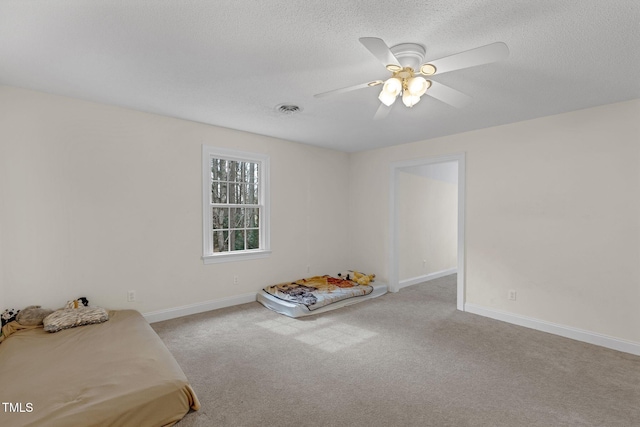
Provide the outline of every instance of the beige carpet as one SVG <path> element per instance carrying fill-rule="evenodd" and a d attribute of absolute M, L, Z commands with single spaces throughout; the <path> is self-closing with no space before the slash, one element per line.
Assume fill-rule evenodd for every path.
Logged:
<path fill-rule="evenodd" d="M 640 426 L 640 357 L 626 354 L 462 312 L 455 310 L 455 276 L 449 276 L 372 300 L 302 320 L 291 319 L 268 310 L 257 303 L 253 303 L 157 323 L 152 325 L 172 352 L 190 380 L 202 404 L 201 410 L 189 413 L 177 426 L 510 426 Z"/>

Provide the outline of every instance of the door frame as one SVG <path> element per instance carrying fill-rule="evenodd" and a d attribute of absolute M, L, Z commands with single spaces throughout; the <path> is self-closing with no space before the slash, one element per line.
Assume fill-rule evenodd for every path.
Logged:
<path fill-rule="evenodd" d="M 455 161 L 458 165 L 458 181 L 457 256 L 457 297 L 456 306 L 458 310 L 464 311 L 465 297 L 465 200 L 465 183 L 466 171 L 465 164 L 466 152 L 434 157 L 430 157 L 394 162 L 390 166 L 389 186 L 390 190 L 389 207 L 390 250 L 389 265 L 389 292 L 396 292 L 400 291 L 399 282 L 398 235 L 398 212 L 397 199 L 399 174 L 402 168 L 436 164 Z"/>

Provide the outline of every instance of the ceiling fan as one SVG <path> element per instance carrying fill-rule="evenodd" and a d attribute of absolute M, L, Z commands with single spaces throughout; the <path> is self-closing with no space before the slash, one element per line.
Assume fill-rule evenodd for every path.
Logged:
<path fill-rule="evenodd" d="M 378 80 L 316 94 L 316 98 L 343 93 L 364 88 L 382 85 L 382 89 L 378 97 L 381 104 L 373 118 L 380 119 L 386 117 L 396 99 L 400 95 L 405 106 L 412 107 L 420 101 L 422 95 L 426 94 L 455 107 L 460 108 L 472 102 L 470 97 L 450 87 L 432 80 L 423 78 L 437 75 L 456 70 L 494 62 L 504 59 L 509 56 L 509 50 L 506 44 L 502 42 L 497 42 L 424 63 L 425 48 L 421 45 L 416 43 L 403 43 L 389 48 L 382 39 L 373 37 L 363 37 L 358 40 L 393 74 L 386 81 Z"/>

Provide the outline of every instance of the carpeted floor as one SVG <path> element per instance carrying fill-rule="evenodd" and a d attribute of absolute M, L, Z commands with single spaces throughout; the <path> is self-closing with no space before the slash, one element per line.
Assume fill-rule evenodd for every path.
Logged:
<path fill-rule="evenodd" d="M 623 427 L 640 426 L 640 357 L 595 346 L 458 311 L 455 307 L 455 279 L 453 275 L 331 312 L 304 319 L 291 319 L 268 310 L 257 302 L 152 324 L 183 368 L 202 404 L 201 410 L 189 413 L 177 426 L 505 426 L 619 426 Z"/>

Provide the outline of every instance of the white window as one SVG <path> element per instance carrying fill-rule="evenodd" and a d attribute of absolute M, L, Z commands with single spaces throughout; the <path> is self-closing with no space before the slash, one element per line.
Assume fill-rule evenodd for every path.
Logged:
<path fill-rule="evenodd" d="M 203 145 L 203 259 L 206 264 L 266 257 L 270 254 L 269 231 L 269 208 L 268 201 L 269 157 L 265 155 L 224 149 Z"/>

